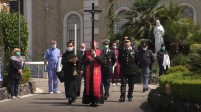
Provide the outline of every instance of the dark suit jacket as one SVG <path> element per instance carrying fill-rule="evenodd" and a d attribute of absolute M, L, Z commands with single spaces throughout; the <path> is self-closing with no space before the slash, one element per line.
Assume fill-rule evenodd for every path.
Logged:
<path fill-rule="evenodd" d="M 84 71 L 86 68 L 84 64 L 84 58 L 86 51 L 84 51 L 84 52 L 79 50 L 77 53 L 78 59 L 79 61 L 80 59 L 80 63 L 81 65 L 79 69 L 81 70 L 79 71 Z"/>

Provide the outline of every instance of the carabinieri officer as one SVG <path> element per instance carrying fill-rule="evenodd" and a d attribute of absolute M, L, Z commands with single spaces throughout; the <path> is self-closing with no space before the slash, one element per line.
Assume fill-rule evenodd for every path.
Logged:
<path fill-rule="evenodd" d="M 119 101 L 121 102 L 125 102 L 125 98 L 126 86 L 128 80 L 128 84 L 129 90 L 128 88 L 128 93 L 127 98 L 128 96 L 128 101 L 130 102 L 132 101 L 134 86 L 134 76 L 135 72 L 134 69 L 136 66 L 137 57 L 136 53 L 134 49 L 131 45 L 131 40 L 132 39 L 128 38 L 124 40 L 124 46 L 123 48 L 119 50 L 119 55 L 118 60 L 120 64 L 120 70 L 121 86 L 121 93 Z"/>

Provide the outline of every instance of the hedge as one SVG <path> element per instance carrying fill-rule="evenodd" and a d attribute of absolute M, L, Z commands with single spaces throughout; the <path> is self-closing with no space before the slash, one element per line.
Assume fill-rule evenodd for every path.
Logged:
<path fill-rule="evenodd" d="M 189 72 L 188 68 L 184 66 L 180 65 L 176 66 L 173 66 L 168 69 L 167 74 L 178 72 Z"/>
<path fill-rule="evenodd" d="M 192 44 L 190 47 L 190 48 L 189 52 L 192 53 L 197 53 L 201 48 L 201 44 Z"/>
<path fill-rule="evenodd" d="M 160 76 L 159 85 L 160 91 L 163 93 L 175 96 L 175 97 L 183 100 L 192 101 L 201 102 L 201 76 L 200 74 L 196 74 L 188 72 L 183 72 L 185 73 L 179 72 L 175 73 L 171 73 L 167 75 L 164 75 Z"/>

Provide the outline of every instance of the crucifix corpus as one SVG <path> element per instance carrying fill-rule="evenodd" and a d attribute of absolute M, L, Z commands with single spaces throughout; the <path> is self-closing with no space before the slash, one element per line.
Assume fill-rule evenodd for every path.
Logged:
<path fill-rule="evenodd" d="M 94 3 L 92 3 L 92 10 L 84 10 L 84 12 L 88 12 L 91 13 L 92 17 L 91 16 L 92 24 L 92 40 L 91 38 L 92 42 L 92 48 L 94 51 L 94 22 L 95 18 L 94 17 L 95 13 L 102 12 L 102 10 L 95 10 L 94 7 Z"/>

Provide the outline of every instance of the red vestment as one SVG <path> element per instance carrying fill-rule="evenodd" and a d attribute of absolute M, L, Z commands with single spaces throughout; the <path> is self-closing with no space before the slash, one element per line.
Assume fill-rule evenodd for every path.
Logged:
<path fill-rule="evenodd" d="M 101 93 L 101 78 L 102 80 L 101 75 L 101 66 L 100 62 L 98 62 L 95 58 L 95 61 L 93 62 L 89 62 L 91 63 L 86 64 L 86 95 L 94 94 L 92 95 L 99 98 L 102 96 Z M 88 60 L 92 57 L 91 52 L 91 50 L 88 50 L 86 53 L 86 60 Z M 101 53 L 102 52 L 98 49 L 96 49 L 96 57 L 100 57 Z M 90 88 L 91 90 L 91 86 L 92 86 L 93 91 L 92 89 L 92 92 L 94 93 L 89 93 L 91 92 Z M 90 85 L 91 84 L 92 84 L 91 82 L 92 80 L 93 84 L 94 85 Z M 93 70 L 93 74 L 91 73 Z"/>

